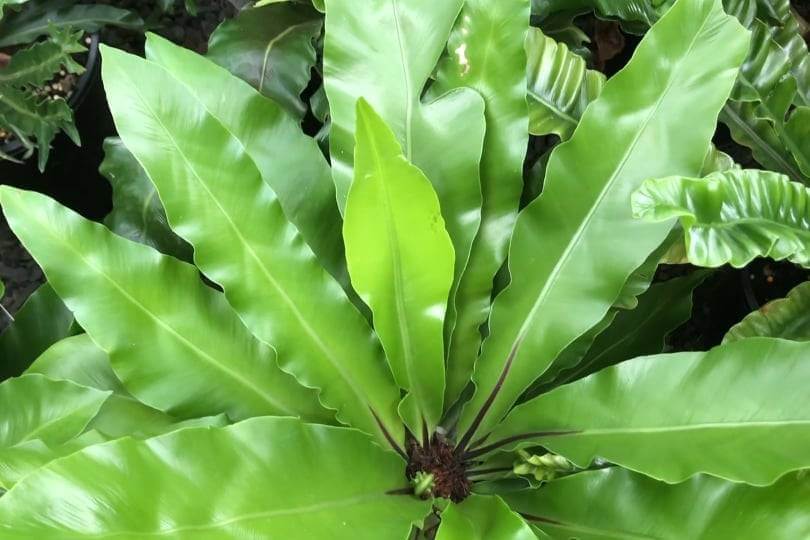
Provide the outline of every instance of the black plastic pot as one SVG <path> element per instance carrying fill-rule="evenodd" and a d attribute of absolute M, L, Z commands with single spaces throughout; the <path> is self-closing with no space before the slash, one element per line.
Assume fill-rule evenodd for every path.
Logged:
<path fill-rule="evenodd" d="M 99 34 L 90 34 L 91 43 L 88 45 L 87 60 L 85 64 L 85 71 L 80 77 L 73 92 L 68 100 L 69 106 L 75 111 L 82 105 L 88 93 L 91 86 L 97 82 L 99 71 Z M 4 154 L 14 158 L 22 160 L 26 150 L 22 143 L 18 140 L 11 140 L 2 145 L 0 148 Z"/>

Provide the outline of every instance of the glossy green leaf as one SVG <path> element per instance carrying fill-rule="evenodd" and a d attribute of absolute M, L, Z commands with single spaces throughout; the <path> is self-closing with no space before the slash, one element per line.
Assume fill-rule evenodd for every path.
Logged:
<path fill-rule="evenodd" d="M 299 97 L 310 81 L 310 71 L 316 61 L 314 41 L 319 36 L 323 24 L 321 15 L 314 9 L 288 3 L 244 10 L 235 17 L 222 23 L 210 37 L 207 57 L 248 82 L 262 94 L 273 99 L 299 121 L 306 112 L 306 107 Z"/>
<path fill-rule="evenodd" d="M 605 83 L 605 76 L 599 72 L 587 69 L 585 59 L 569 51 L 566 45 L 546 36 L 538 28 L 531 28 L 527 37 L 526 48 L 528 55 L 528 96 L 530 116 L 530 132 L 534 135 L 556 134 L 563 140 L 570 138 L 587 106 L 599 96 Z"/>
<path fill-rule="evenodd" d="M 807 21 L 799 22 L 799 12 L 793 9 L 791 0 L 774 0 L 767 2 L 763 0 L 758 0 L 759 14 L 760 18 L 771 23 L 771 31 L 772 39 L 782 47 L 788 53 L 791 73 L 797 84 L 797 94 L 794 101 L 795 105 L 810 105 L 810 54 L 806 40 L 807 30 Z"/>
<path fill-rule="evenodd" d="M 29 368 L 26 373 L 39 373 L 51 379 L 68 381 L 100 390 L 113 392 L 88 427 L 108 439 L 126 436 L 150 437 L 184 427 L 203 425 L 222 426 L 228 423 L 225 415 L 182 421 L 146 405 L 134 398 L 124 387 L 111 368 L 108 356 L 85 334 L 67 338 L 55 344 L 42 354 Z"/>
<path fill-rule="evenodd" d="M 120 51 L 105 47 L 104 78 L 113 116 L 123 141 L 142 164 L 158 190 L 173 229 L 195 246 L 195 262 L 210 279 L 222 285 L 228 300 L 256 336 L 276 349 L 279 364 L 306 386 L 318 389 L 323 404 L 338 411 L 338 419 L 385 439 L 385 431 L 398 442 L 405 437 L 395 411 L 400 394 L 382 358 L 380 347 L 365 319 L 351 303 L 338 283 L 318 264 L 317 259 L 285 217 L 276 195 L 264 181 L 241 143 L 193 97 L 189 90 L 160 66 Z"/>
<path fill-rule="evenodd" d="M 721 173 L 716 173 L 704 178 L 672 177 L 647 181 L 633 196 L 633 210 L 636 216 L 649 221 L 668 221 L 678 217 L 686 234 L 687 255 L 692 264 L 709 267 L 717 267 L 728 263 L 737 268 L 743 267 L 757 257 L 770 257 L 778 260 L 787 259 L 797 264 L 810 266 L 810 190 L 803 185 L 789 180 L 786 176 L 767 171 L 751 170 L 732 170 Z"/>
<path fill-rule="evenodd" d="M 713 540 L 724 539 L 747 540 L 793 540 L 810 536 L 810 515 L 806 510 L 806 502 L 810 496 L 810 479 L 803 473 L 787 475 L 772 486 L 762 488 L 732 483 L 705 476 L 699 476 L 677 485 L 670 485 L 618 468 L 576 474 L 550 483 L 540 489 L 506 494 L 502 496 L 514 510 L 524 515 L 552 538 L 558 540 L 658 539 L 663 540 Z"/>
<path fill-rule="evenodd" d="M 105 157 L 98 170 L 113 186 L 113 209 L 104 222 L 113 232 L 131 240 L 150 246 L 165 254 L 175 256 L 190 263 L 194 252 L 190 245 L 172 231 L 169 225 L 161 202 L 153 185 L 143 169 L 132 154 L 123 144 L 119 138 L 108 138 L 104 143 Z"/>
<path fill-rule="evenodd" d="M 404 486 L 403 464 L 395 455 L 375 447 L 367 436 L 353 430 L 305 424 L 290 418 L 256 418 L 224 429 L 188 429 L 145 441 L 126 439 L 84 450 L 37 471 L 4 495 L 0 510 L 0 536 L 9 540 L 117 537 L 135 538 L 164 536 L 175 539 L 254 538 L 351 538 L 361 540 L 402 540 L 427 513 L 430 503 L 407 495 L 386 494 Z"/>
<path fill-rule="evenodd" d="M 600 97 L 588 107 L 572 139 L 556 148 L 549 162 L 543 194 L 523 210 L 517 222 L 510 249 L 511 284 L 494 302 L 490 325 L 491 335 L 485 342 L 474 379 L 478 390 L 461 415 L 460 429 L 466 444 L 477 430 L 486 435 L 506 413 L 514 402 L 566 346 L 601 320 L 618 297 L 629 276 L 667 236 L 671 224 L 660 223 L 640 225 L 631 218 L 630 195 L 646 179 L 668 171 L 700 171 L 715 125 L 715 118 L 726 99 L 747 46 L 746 32 L 713 0 L 680 0 L 643 39 L 630 63 L 607 83 Z M 599 148 L 598 159 L 582 159 L 582 155 L 590 155 Z M 664 145 L 663 140 L 678 139 L 678 145 Z"/>
<path fill-rule="evenodd" d="M 810 341 L 810 282 L 805 282 L 792 289 L 785 298 L 773 300 L 747 316 L 739 323 L 731 328 L 723 339 L 723 343 L 742 340 L 751 337 L 769 337 L 787 339 L 797 341 Z"/>
<path fill-rule="evenodd" d="M 38 38 L 58 29 L 72 28 L 92 32 L 97 31 L 104 26 L 117 26 L 130 29 L 138 29 L 143 27 L 144 21 L 133 12 L 108 5 L 76 4 L 72 1 L 58 0 L 44 0 L 31 3 L 32 8 L 15 13 L 7 14 L 0 23 L 0 47 L 5 47 L 34 42 Z"/>
<path fill-rule="evenodd" d="M 86 447 L 107 442 L 108 438 L 95 431 L 90 430 L 63 443 L 49 445 L 38 439 L 23 442 L 4 452 L 0 451 L 4 455 L 0 463 L 0 495 L 5 489 L 9 489 L 28 475 L 55 460 L 74 453 Z"/>
<path fill-rule="evenodd" d="M 196 268 L 145 246 L 121 238 L 41 195 L 3 186 L 0 190 L 0 201 L 12 229 L 26 248 L 43 268 L 51 284 L 75 315 L 77 320 L 98 345 L 109 355 L 113 368 L 128 390 L 144 403 L 180 418 L 189 418 L 224 413 L 235 419 L 268 414 L 298 415 L 319 420 L 326 418 L 313 393 L 299 386 L 293 378 L 278 368 L 272 349 L 253 339 L 221 294 L 202 283 Z"/>
<path fill-rule="evenodd" d="M 56 381 L 36 374 L 10 379 L 0 384 L 0 410 L 4 411 L 0 419 L 0 487 L 7 489 L 29 470 L 23 465 L 27 460 L 27 444 L 37 440 L 40 445 L 55 445 L 64 444 L 80 434 L 95 416 L 111 393 L 73 384 L 67 381 Z"/>
<path fill-rule="evenodd" d="M 376 332 L 379 336 L 396 381 L 408 394 L 400 406 L 400 413 L 413 433 L 433 432 L 442 415 L 445 380 L 443 333 L 445 309 L 453 277 L 454 254 L 453 247 L 444 225 L 437 197 L 429 181 L 419 169 L 408 162 L 393 132 L 363 99 L 357 103 L 357 139 L 355 149 L 355 178 L 350 189 L 345 211 L 344 235 L 349 269 L 354 288 L 372 311 Z"/>
<path fill-rule="evenodd" d="M 796 141 L 793 147 L 793 153 L 796 158 L 803 173 L 806 177 L 810 177 L 810 107 L 804 106 L 796 109 L 791 113 L 789 118 L 784 127 L 784 131 L 785 137 L 792 141 Z"/>
<path fill-rule="evenodd" d="M 260 171 L 263 179 L 274 191 L 288 220 L 296 226 L 323 266 L 347 288 L 348 282 L 341 233 L 341 219 L 335 198 L 335 190 L 328 164 L 315 141 L 302 132 L 297 122 L 272 101 L 263 97 L 246 83 L 202 57 L 154 34 L 148 34 L 146 52 L 148 58 L 163 66 L 177 79 L 184 83 L 193 94 L 241 143 Z"/>
<path fill-rule="evenodd" d="M 492 496 L 472 495 L 459 504 L 450 505 L 442 514 L 442 519 L 436 540 L 537 540 L 529 525 L 509 508 L 498 496 Z"/>
<path fill-rule="evenodd" d="M 526 54 L 522 37 L 527 31 L 529 16 L 529 0 L 503 0 L 495 3 L 485 0 L 466 0 L 449 38 L 446 55 L 437 67 L 436 82 L 430 89 L 430 96 L 435 98 L 459 88 L 471 88 L 483 96 L 486 107 L 486 133 L 480 167 L 482 196 L 481 224 L 472 246 L 470 257 L 455 295 L 455 314 L 448 318 L 445 325 L 447 353 L 448 376 L 444 406 L 450 406 L 469 383 L 475 359 L 481 343 L 480 327 L 488 317 L 494 276 L 504 263 L 523 187 L 523 163 L 528 140 L 528 110 L 526 102 Z"/>
<path fill-rule="evenodd" d="M 758 485 L 770 484 L 785 473 L 810 466 L 810 457 L 806 451 L 810 438 L 810 408 L 802 391 L 788 389 L 793 385 L 800 385 L 810 373 L 807 344 L 767 338 L 754 338 L 717 347 L 708 352 L 680 353 L 637 358 L 603 370 L 596 374 L 559 388 L 515 408 L 487 442 L 493 444 L 516 437 L 507 447 L 513 447 L 531 440 L 585 468 L 597 457 L 671 483 L 680 482 L 698 473 L 707 473 L 731 480 Z"/>
<path fill-rule="evenodd" d="M 88 334 L 80 334 L 62 340 L 54 344 L 45 351 L 26 370 L 26 374 L 37 373 L 56 380 L 67 380 L 85 386 L 122 395 L 129 395 L 111 367 L 108 355 L 92 341 Z"/>
<path fill-rule="evenodd" d="M 326 31 L 323 63 L 324 85 L 330 106 L 331 128 L 329 139 L 331 160 L 339 205 L 343 209 L 352 179 L 356 100 L 363 97 L 395 132 L 406 158 L 429 177 L 438 195 L 447 229 L 453 242 L 455 254 L 455 281 L 447 316 L 451 324 L 455 319 L 455 288 L 468 261 L 473 240 L 479 228 L 482 199 L 479 167 L 485 132 L 484 101 L 477 92 L 468 88 L 459 88 L 432 100 L 422 100 L 421 96 L 445 47 L 464 0 L 366 0 L 327 0 Z M 428 12 L 430 23 L 424 21 Z"/>
<path fill-rule="evenodd" d="M 0 336 L 0 380 L 19 375 L 43 352 L 53 344 L 71 334 L 71 328 L 74 322 L 73 314 L 56 294 L 50 285 L 44 283 L 29 297 L 15 316 L 15 320 Z"/>
<path fill-rule="evenodd" d="M 168 433 L 180 429 L 195 427 L 223 427 L 230 423 L 226 414 L 182 420 L 145 405 L 131 396 L 111 395 L 88 427 L 109 440 L 125 437 L 148 438 Z"/>

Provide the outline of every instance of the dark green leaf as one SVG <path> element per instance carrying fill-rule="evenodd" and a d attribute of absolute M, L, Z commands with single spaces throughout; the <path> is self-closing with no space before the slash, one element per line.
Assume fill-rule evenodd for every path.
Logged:
<path fill-rule="evenodd" d="M 320 34 L 322 27 L 322 16 L 313 9 L 309 9 L 304 6 L 282 3 L 243 11 L 233 19 L 224 21 L 211 36 L 209 43 L 208 58 L 248 82 L 262 94 L 273 99 L 298 120 L 304 116 L 306 107 L 299 97 L 310 81 L 310 71 L 316 60 L 314 41 Z"/>
<path fill-rule="evenodd" d="M 113 185 L 113 211 L 105 218 L 105 223 L 113 232 L 131 240 L 151 246 L 165 254 L 174 256 L 189 263 L 192 259 L 194 249 L 171 230 L 162 205 L 153 184 L 133 155 L 123 144 L 119 138 L 110 138 L 104 141 L 105 158 L 98 171 Z"/>
<path fill-rule="evenodd" d="M 44 284 L 33 293 L 16 315 L 15 322 L 0 335 L 0 380 L 22 374 L 35 359 L 54 343 L 70 335 L 74 320 L 72 312 L 67 308 L 48 284 Z"/>
<path fill-rule="evenodd" d="M 92 32 L 109 25 L 132 29 L 141 29 L 144 23 L 142 19 L 130 11 L 106 5 L 76 4 L 69 0 L 43 0 L 31 3 L 32 8 L 8 15 L 0 22 L 0 47 L 5 47 L 32 42 L 56 29 L 72 28 Z"/>

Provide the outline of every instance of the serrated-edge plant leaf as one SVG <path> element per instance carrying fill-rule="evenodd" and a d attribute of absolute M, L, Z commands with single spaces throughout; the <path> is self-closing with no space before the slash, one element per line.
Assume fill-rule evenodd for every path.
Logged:
<path fill-rule="evenodd" d="M 40 37 L 56 30 L 67 29 L 79 29 L 89 32 L 94 32 L 105 26 L 117 26 L 129 29 L 141 29 L 145 22 L 133 12 L 108 5 L 77 4 L 73 2 L 61 0 L 43 0 L 32 3 L 20 12 L 9 14 L 0 21 L 0 47 L 5 47 L 34 42 Z"/>
<path fill-rule="evenodd" d="M 56 31 L 47 41 L 36 43 L 27 48 L 14 53 L 7 67 L 0 69 L 0 89 L 4 85 L 12 85 L 19 88 L 24 87 L 35 87 L 51 80 L 62 67 L 72 73 L 80 73 L 85 69 L 73 59 L 70 55 L 86 51 L 85 47 L 80 42 L 81 34 L 68 31 Z"/>

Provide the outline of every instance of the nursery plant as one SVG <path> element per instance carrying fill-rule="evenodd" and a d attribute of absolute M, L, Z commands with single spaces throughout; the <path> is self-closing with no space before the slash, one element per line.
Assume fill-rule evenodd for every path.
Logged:
<path fill-rule="evenodd" d="M 531 539 L 540 538 L 808 538 L 810 403 L 805 397 L 810 345 L 768 313 L 752 314 L 721 345 L 707 352 L 662 353 L 664 337 L 689 315 L 690 293 L 703 277 L 699 272 L 650 285 L 658 263 L 679 257 L 698 265 L 744 264 L 759 255 L 808 264 L 808 189 L 778 173 L 740 169 L 710 145 L 717 121 L 736 85 L 751 42 L 749 31 L 716 0 L 678 0 L 633 26 L 652 23 L 626 67 L 605 82 L 565 45 L 531 28 L 528 0 L 327 0 L 322 68 L 330 121 L 328 157 L 302 130 L 294 114 L 214 62 L 149 35 L 146 59 L 105 47 L 102 77 L 121 140 L 108 155 L 108 174 L 143 174 L 153 188 L 139 189 L 160 228 L 129 213 L 118 217 L 138 225 L 135 243 L 35 193 L 0 187 L 0 202 L 10 225 L 41 266 L 81 331 L 49 347 L 23 374 L 0 385 L 0 538 L 137 538 Z M 521 209 L 529 132 L 556 133 L 563 139 L 542 167 L 542 192 Z M 782 304 L 804 302 L 799 292 Z"/>
<path fill-rule="evenodd" d="M 65 98 L 69 91 L 63 78 L 69 74 L 80 75 L 86 68 L 78 62 L 77 55 L 86 51 L 85 32 L 98 31 L 104 24 L 138 28 L 144 22 L 131 12 L 110 6 L 82 4 L 75 0 L 47 0 L 32 2 L 25 0 L 0 0 L 0 51 L 3 61 L 0 70 L 0 129 L 3 133 L 0 139 L 3 143 L 10 141 L 19 142 L 22 154 L 13 153 L 0 147 L 0 159 L 16 161 L 29 158 L 37 150 L 39 170 L 43 170 L 48 160 L 51 142 L 58 132 L 63 131 L 78 145 L 81 139 L 73 121 L 73 110 Z"/>

